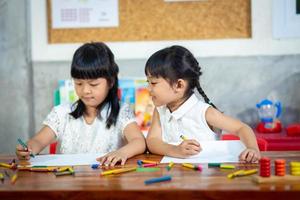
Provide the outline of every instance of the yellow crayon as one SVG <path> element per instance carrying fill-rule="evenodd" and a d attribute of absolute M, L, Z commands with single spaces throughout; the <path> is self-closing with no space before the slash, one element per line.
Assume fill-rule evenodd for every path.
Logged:
<path fill-rule="evenodd" d="M 73 168 L 72 167 L 68 167 L 68 169 L 70 172 L 70 173 L 74 174 L 75 172 Z"/>
<path fill-rule="evenodd" d="M 193 164 L 187 163 L 183 163 L 182 166 L 192 169 L 196 170 L 197 169 Z"/>
<path fill-rule="evenodd" d="M 17 173 L 16 173 L 12 176 L 11 180 L 11 184 L 15 184 L 16 181 L 18 176 L 17 177 Z"/>
<path fill-rule="evenodd" d="M 102 172 L 101 173 L 102 176 L 106 175 L 117 174 L 131 171 L 135 171 L 137 168 L 138 167 L 133 167 L 131 168 L 125 168 L 117 169 L 109 170 Z"/>
<path fill-rule="evenodd" d="M 220 167 L 222 169 L 235 169 L 235 166 L 233 165 L 221 164 Z"/>
<path fill-rule="evenodd" d="M 180 138 L 185 141 L 186 140 L 188 139 L 186 136 L 182 135 L 180 135 Z"/>
<path fill-rule="evenodd" d="M 244 173 L 236 175 L 239 176 L 246 176 L 254 174 L 255 174 L 259 171 L 256 169 L 253 169 L 249 170 L 245 170 Z"/>
<path fill-rule="evenodd" d="M 142 160 L 142 163 L 153 164 L 159 164 L 155 161 L 147 160 Z"/>
<path fill-rule="evenodd" d="M 0 167 L 11 168 L 12 168 L 12 166 L 6 163 L 0 163 Z"/>
<path fill-rule="evenodd" d="M 231 173 L 227 175 L 227 178 L 231 179 L 235 177 L 240 174 L 243 174 L 244 172 L 244 170 L 238 170 L 238 171 Z"/>
<path fill-rule="evenodd" d="M 4 176 L 1 172 L 0 174 L 0 179 L 3 184 L 4 181 Z"/>
<path fill-rule="evenodd" d="M 61 172 L 69 170 L 70 167 L 61 167 L 57 169 L 57 172 Z"/>
<path fill-rule="evenodd" d="M 174 164 L 174 163 L 175 162 L 171 161 L 166 168 L 167 168 L 168 171 L 170 171 Z"/>

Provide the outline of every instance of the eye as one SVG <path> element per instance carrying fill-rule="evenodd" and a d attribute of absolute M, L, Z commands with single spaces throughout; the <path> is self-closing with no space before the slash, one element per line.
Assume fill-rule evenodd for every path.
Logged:
<path fill-rule="evenodd" d="M 80 86 L 83 84 L 79 82 L 75 82 L 75 85 Z"/>
<path fill-rule="evenodd" d="M 99 85 L 99 83 L 90 83 L 90 86 L 94 87 Z"/>

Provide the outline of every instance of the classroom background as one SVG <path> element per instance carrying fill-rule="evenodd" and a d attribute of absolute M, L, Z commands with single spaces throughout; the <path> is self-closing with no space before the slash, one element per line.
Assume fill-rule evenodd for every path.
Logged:
<path fill-rule="evenodd" d="M 205 92 L 218 108 L 225 113 L 243 121 L 254 127 L 259 121 L 255 105 L 263 99 L 268 98 L 281 101 L 284 109 L 280 119 L 284 125 L 300 121 L 300 37 L 275 39 L 272 32 L 273 14 L 273 4 L 275 0 L 251 0 L 251 36 L 247 38 L 230 38 L 179 40 L 137 41 L 124 41 L 110 42 L 104 41 L 113 51 L 120 69 L 120 77 L 144 77 L 144 68 L 147 58 L 156 51 L 167 46 L 177 44 L 185 46 L 193 52 L 203 69 L 203 74 L 200 81 Z M 47 0 L 0 0 L 0 100 L 1 104 L 0 115 L 0 153 L 14 153 L 17 137 L 26 140 L 31 137 L 41 128 L 43 120 L 50 111 L 53 105 L 53 91 L 57 88 L 59 80 L 70 78 L 69 72 L 72 55 L 75 49 L 83 43 L 69 43 L 49 44 L 47 38 Z"/>

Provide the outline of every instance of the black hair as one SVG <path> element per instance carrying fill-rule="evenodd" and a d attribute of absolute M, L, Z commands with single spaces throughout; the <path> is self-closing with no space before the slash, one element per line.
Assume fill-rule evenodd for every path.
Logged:
<path fill-rule="evenodd" d="M 201 69 L 198 62 L 191 52 L 187 49 L 181 46 L 175 45 L 174 46 L 168 47 L 158 51 L 152 55 L 150 57 L 146 62 L 145 73 L 147 76 L 150 75 L 156 77 L 160 77 L 165 79 L 171 84 L 175 83 L 178 79 L 182 79 L 188 81 L 188 88 L 185 93 L 185 96 L 189 96 L 194 93 L 194 88 L 196 88 L 201 96 L 204 98 L 205 102 L 216 108 L 216 107 L 210 100 L 205 93 L 200 85 L 199 79 L 202 74 Z"/>
<path fill-rule="evenodd" d="M 107 96 L 103 102 L 97 107 L 98 112 L 96 117 L 101 118 L 100 114 L 103 107 L 108 103 L 108 117 L 106 121 L 106 128 L 109 128 L 116 123 L 120 108 L 118 96 L 118 74 L 119 70 L 118 66 L 115 62 L 114 55 L 111 51 L 108 46 L 101 42 L 92 42 L 84 44 L 75 51 L 72 62 L 71 67 L 71 77 L 78 79 L 91 79 L 104 78 L 108 81 L 109 85 L 112 85 Z M 85 105 L 80 99 L 72 105 L 76 108 L 69 114 L 76 119 L 82 116 L 86 109 Z"/>

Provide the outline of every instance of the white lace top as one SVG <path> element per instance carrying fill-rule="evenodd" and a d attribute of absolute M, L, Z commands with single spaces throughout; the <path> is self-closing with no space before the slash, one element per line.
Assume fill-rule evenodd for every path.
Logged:
<path fill-rule="evenodd" d="M 190 98 L 185 101 L 178 109 L 171 113 L 169 109 L 165 106 L 156 107 L 159 114 L 162 131 L 162 138 L 164 142 L 169 143 L 178 143 L 183 142 L 179 135 L 183 135 L 190 139 L 194 139 L 198 141 L 209 140 L 217 140 L 217 134 L 212 131 L 209 127 L 206 121 L 205 116 L 206 111 L 210 105 L 201 101 L 194 93 Z"/>
<path fill-rule="evenodd" d="M 84 119 L 83 116 L 77 119 L 73 118 L 69 113 L 71 112 L 71 105 L 60 105 L 53 108 L 44 121 L 43 124 L 48 126 L 55 132 L 58 142 L 59 146 L 59 153 L 71 154 L 74 153 L 105 153 L 113 151 L 119 148 L 124 145 L 124 140 L 123 131 L 128 124 L 135 121 L 134 115 L 128 104 L 123 105 L 125 106 L 121 106 L 117 121 L 116 126 L 112 126 L 107 130 L 105 121 L 106 123 L 107 116 L 108 106 L 104 107 L 101 112 L 102 119 L 96 118 L 92 124 L 87 124 Z"/>

